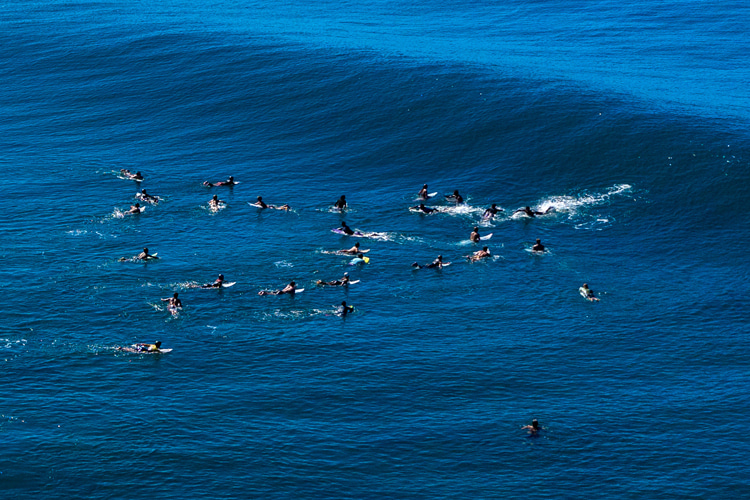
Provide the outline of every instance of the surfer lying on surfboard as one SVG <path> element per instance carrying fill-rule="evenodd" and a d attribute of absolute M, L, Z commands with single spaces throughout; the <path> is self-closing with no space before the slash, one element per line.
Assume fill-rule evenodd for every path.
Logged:
<path fill-rule="evenodd" d="M 599 299 L 595 296 L 594 292 L 590 289 L 587 283 L 584 283 L 579 289 L 580 294 L 585 298 L 590 301 L 599 301 Z"/>
<path fill-rule="evenodd" d="M 423 204 L 425 203 L 421 203 L 417 206 L 410 207 L 410 210 L 413 211 L 421 212 L 427 214 L 431 214 L 439 211 L 437 208 L 427 207 Z"/>
<path fill-rule="evenodd" d="M 151 203 L 156 204 L 161 200 L 158 196 L 151 195 L 146 192 L 146 189 L 142 189 L 141 192 L 136 194 L 136 197 L 141 200 L 144 201 Z"/>
<path fill-rule="evenodd" d="M 274 295 L 289 294 L 294 295 L 298 291 L 303 291 L 304 289 L 296 289 L 296 284 L 293 280 L 284 288 L 280 290 L 270 291 L 272 290 L 263 290 L 258 293 L 258 295 Z"/>
<path fill-rule="evenodd" d="M 264 202 L 263 201 L 261 196 L 258 196 L 256 202 L 250 205 L 263 209 L 291 210 L 291 208 L 288 204 L 280 205 L 282 206 L 269 205 Z"/>
<path fill-rule="evenodd" d="M 140 171 L 139 171 L 134 174 L 129 171 L 130 170 L 125 169 L 121 169 L 120 172 L 125 178 L 132 180 L 139 181 L 143 181 L 144 179 Z"/>
<path fill-rule="evenodd" d="M 216 183 L 213 183 L 206 181 L 203 182 L 203 185 L 208 187 L 221 186 L 228 186 L 230 187 L 235 185 L 239 182 L 235 182 L 233 176 L 231 176 L 225 181 L 220 181 Z"/>
<path fill-rule="evenodd" d="M 138 343 L 134 344 L 130 347 L 121 347 L 118 349 L 127 352 L 142 353 L 151 353 L 168 352 L 172 349 L 161 349 L 161 341 L 157 341 L 153 344 L 145 343 Z"/>
<path fill-rule="evenodd" d="M 343 249 L 339 251 L 339 253 L 344 254 L 350 254 L 355 255 L 361 253 L 366 253 L 370 251 L 369 249 L 363 249 L 365 250 L 360 249 L 360 244 L 358 241 L 354 246 L 348 249 Z"/>
<path fill-rule="evenodd" d="M 140 214 L 143 210 L 139 203 L 135 203 L 135 204 L 131 206 L 129 210 L 125 212 L 122 213 L 126 214 Z"/>
<path fill-rule="evenodd" d="M 482 259 L 490 257 L 491 255 L 490 251 L 489 251 L 487 246 L 484 246 L 482 249 L 467 257 L 471 262 L 476 262 Z"/>
<path fill-rule="evenodd" d="M 202 288 L 221 288 L 224 283 L 224 276 L 223 274 L 219 274 L 218 278 L 212 283 L 205 284 L 200 287 Z"/>
<path fill-rule="evenodd" d="M 325 281 L 319 279 L 316 283 L 317 285 L 336 286 L 348 286 L 350 283 L 350 278 L 348 273 L 345 273 L 341 280 Z"/>
<path fill-rule="evenodd" d="M 443 266 L 451 263 L 445 263 L 444 264 L 442 255 L 439 255 L 433 262 L 424 266 L 421 266 L 416 262 L 411 265 L 416 269 L 429 268 L 437 268 L 442 269 Z"/>
<path fill-rule="evenodd" d="M 497 207 L 495 203 L 493 203 L 492 206 L 485 210 L 485 211 L 482 217 L 485 219 L 490 219 L 494 217 L 497 213 L 503 211 L 503 209 Z"/>
<path fill-rule="evenodd" d="M 555 208 L 551 206 L 551 207 L 547 208 L 544 212 L 536 211 L 531 210 L 529 206 L 519 209 L 515 210 L 512 214 L 519 213 L 523 213 L 530 217 L 534 217 L 537 215 L 545 215 L 552 212 L 555 212 Z"/>
<path fill-rule="evenodd" d="M 454 201 L 458 204 L 460 204 L 464 202 L 464 198 L 460 195 L 458 190 L 454 190 L 453 194 L 451 195 L 446 195 L 445 197 L 447 200 Z"/>

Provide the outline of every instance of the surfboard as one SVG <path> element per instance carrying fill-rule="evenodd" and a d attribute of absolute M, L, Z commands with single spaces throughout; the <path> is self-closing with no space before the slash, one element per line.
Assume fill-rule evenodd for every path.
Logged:
<path fill-rule="evenodd" d="M 123 347 L 119 350 L 132 353 L 145 354 L 156 354 L 167 353 L 172 352 L 173 348 L 161 349 L 154 351 L 150 351 L 138 350 L 134 345 L 130 347 Z"/>
<path fill-rule="evenodd" d="M 480 239 L 482 241 L 488 240 L 492 237 L 494 233 L 490 233 L 484 236 L 481 236 Z"/>

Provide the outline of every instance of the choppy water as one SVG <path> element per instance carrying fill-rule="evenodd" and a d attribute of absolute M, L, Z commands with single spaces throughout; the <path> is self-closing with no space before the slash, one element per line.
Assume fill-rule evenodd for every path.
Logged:
<path fill-rule="evenodd" d="M 11 2 L 0 13 L 0 161 L 7 180 L 2 188 L 2 283 L 0 439 L 0 497 L 21 498 L 740 498 L 750 495 L 745 472 L 750 446 L 741 426 L 748 412 L 748 266 L 741 254 L 750 241 L 748 210 L 750 92 L 745 3 L 645 2 L 367 3 L 212 3 Z M 468 203 L 456 209 L 439 197 L 426 204 L 451 209 L 431 216 L 409 212 L 423 182 L 442 195 L 459 189 Z M 470 265 L 464 257 L 481 247 L 466 240 L 477 224 L 494 258 Z M 175 350 L 167 355 L 121 353 L 117 347 L 156 340 Z M 140 187 L 165 199 L 139 215 L 125 215 Z M 332 252 L 357 242 L 369 250 L 370 264 L 358 267 Z M 294 297 L 258 297 L 258 290 L 280 288 L 293 279 L 306 291 Z M 330 232 L 343 221 L 360 230 L 382 233 L 378 238 L 349 239 Z M 315 281 L 339 279 L 346 271 L 361 282 L 347 289 L 315 287 Z M 289 203 L 294 211 L 262 211 L 247 205 L 260 195 L 269 203 Z M 237 285 L 220 291 L 195 288 L 221 273 Z M 175 318 L 160 300 L 177 291 L 186 306 Z M 555 213 L 534 219 L 510 216 L 525 205 Z M 451 267 L 413 271 L 411 262 L 428 263 L 440 254 Z M 161 259 L 146 263 L 123 261 L 146 246 Z M 536 417 L 544 427 L 541 437 L 529 438 L 521 428 Z M 506 210 L 490 223 L 479 219 L 491 202 Z M 589 304 L 577 292 L 586 281 L 602 300 Z M 122 168 L 144 173 L 143 185 L 117 177 Z M 241 182 L 233 188 L 201 186 L 231 175 Z M 328 209 L 344 193 L 351 207 L 343 216 Z M 344 319 L 334 313 L 343 299 L 357 309 Z M 227 203 L 221 211 L 207 209 L 213 193 Z M 528 251 L 538 237 L 549 249 L 541 256 Z"/>

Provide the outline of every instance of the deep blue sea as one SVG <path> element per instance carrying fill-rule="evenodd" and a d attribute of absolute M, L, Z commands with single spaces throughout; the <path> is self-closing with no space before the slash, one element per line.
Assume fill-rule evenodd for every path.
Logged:
<path fill-rule="evenodd" d="M 0 11 L 0 205 L 0 282 L 0 499 L 558 499 L 750 499 L 750 438 L 744 429 L 750 413 L 750 265 L 743 255 L 750 244 L 750 3 L 735 0 L 595 1 L 572 0 L 275 2 L 223 0 L 189 1 L 8 0 Z M 442 210 L 429 216 L 408 211 L 424 183 L 438 195 L 426 203 Z M 141 188 L 163 199 L 137 215 L 125 215 Z M 118 348 L 159 339 L 171 353 L 138 355 Z M 333 253 L 357 242 L 370 251 L 368 264 L 350 265 L 351 258 Z M 295 296 L 258 296 L 260 290 L 281 288 L 294 279 L 306 291 Z M 340 279 L 346 271 L 359 282 L 347 288 L 317 286 L 315 281 Z M 330 232 L 343 222 L 374 237 L 349 238 Z M 197 288 L 221 273 L 235 286 L 218 290 Z M 161 300 L 176 292 L 185 307 L 174 317 Z M 294 210 L 261 210 L 248 205 L 258 197 Z M 493 257 L 471 264 L 465 257 L 487 245 Z M 530 218 L 511 214 L 524 205 L 551 214 Z M 478 244 L 467 241 L 474 225 L 493 238 Z M 147 262 L 130 259 L 146 246 L 161 258 Z M 534 438 L 521 428 L 536 417 L 544 429 Z M 585 281 L 601 301 L 587 302 L 577 290 Z M 441 255 L 451 267 L 414 270 Z M 481 218 L 492 202 L 505 209 L 492 221 Z M 143 173 L 142 184 L 120 177 L 121 168 Z M 466 198 L 460 207 L 443 197 L 456 189 Z M 330 209 L 342 194 L 350 205 L 344 214 Z M 233 187 L 204 187 L 231 176 L 240 183 Z M 346 318 L 335 313 L 343 300 L 356 307 Z M 220 211 L 207 207 L 214 193 L 226 204 Z M 538 237 L 548 249 L 542 255 L 529 251 Z"/>

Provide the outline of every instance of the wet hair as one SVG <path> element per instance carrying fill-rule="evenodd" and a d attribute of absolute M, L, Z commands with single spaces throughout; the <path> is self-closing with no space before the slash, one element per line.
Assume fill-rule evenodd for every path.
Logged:
<path fill-rule="evenodd" d="M 143 251 L 146 253 L 148 253 L 148 247 L 144 247 Z"/>
<path fill-rule="evenodd" d="M 479 226 L 475 226 L 473 230 L 476 232 L 477 232 L 479 228 L 477 227 Z"/>
<path fill-rule="evenodd" d="M 175 292 L 173 296 L 175 298 L 179 297 L 178 296 L 178 292 Z"/>
<path fill-rule="evenodd" d="M 223 274 L 219 274 L 219 278 L 222 279 L 224 279 L 224 275 Z"/>
<path fill-rule="evenodd" d="M 259 201 L 261 201 L 262 200 L 262 196 L 258 196 L 257 199 Z"/>
<path fill-rule="evenodd" d="M 485 245 L 483 248 L 484 251 L 487 251 L 488 249 L 487 245 L 486 247 Z"/>
<path fill-rule="evenodd" d="M 158 348 L 160 348 L 161 344 L 162 344 L 161 341 L 157 341 L 153 344 Z"/>
<path fill-rule="evenodd" d="M 292 282 L 291 280 L 290 285 L 296 286 L 296 284 L 293 280 Z"/>

